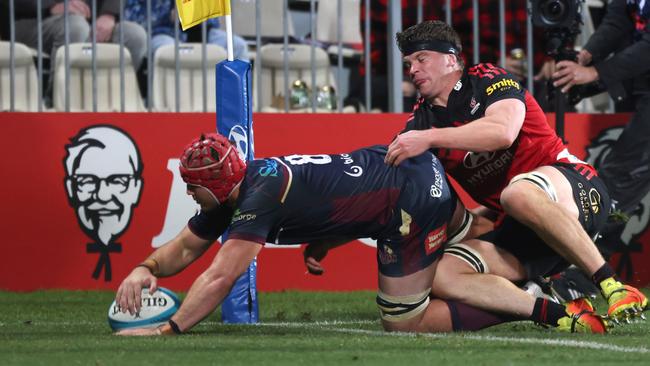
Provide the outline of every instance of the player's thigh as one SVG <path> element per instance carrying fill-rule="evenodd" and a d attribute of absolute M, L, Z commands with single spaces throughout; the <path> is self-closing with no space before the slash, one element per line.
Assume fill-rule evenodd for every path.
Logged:
<path fill-rule="evenodd" d="M 602 229 L 606 222 L 609 215 L 611 203 L 608 191 L 601 178 L 595 175 L 593 171 L 589 168 L 581 165 L 563 165 L 559 164 L 554 166 L 547 166 L 538 168 L 537 171 L 548 176 L 557 192 L 558 202 L 561 206 L 570 212 L 573 217 L 577 218 L 580 224 L 590 236 L 594 237 Z"/>
<path fill-rule="evenodd" d="M 444 254 L 438 264 L 434 278 L 434 284 L 437 282 L 444 285 L 453 285 L 453 278 L 459 274 L 488 273 L 500 276 L 512 281 L 519 281 L 525 278 L 526 272 L 522 264 L 516 257 L 506 250 L 496 246 L 488 241 L 477 239 L 473 239 L 461 243 L 452 245 L 446 248 Z"/>
<path fill-rule="evenodd" d="M 571 216 L 577 219 L 579 212 L 578 207 L 575 201 L 573 192 L 574 190 L 571 183 L 563 173 L 555 167 L 551 166 L 543 166 L 534 170 L 549 178 L 550 184 L 555 191 L 557 198 L 557 203 L 563 207 Z"/>
<path fill-rule="evenodd" d="M 546 203 L 550 203 L 555 204 L 565 211 L 572 217 L 578 218 L 578 209 L 573 196 L 573 189 L 571 183 L 564 174 L 555 167 L 551 166 L 543 166 L 529 172 L 520 174 L 512 178 L 508 185 L 503 191 L 500 198 L 502 206 L 507 213 L 522 220 L 527 221 L 527 217 L 534 217 L 536 210 Z"/>
<path fill-rule="evenodd" d="M 431 285 L 437 262 L 435 262 L 424 269 L 408 275 L 402 276 L 389 276 L 380 272 L 378 280 L 378 286 L 377 303 L 384 328 L 390 331 L 417 331 L 419 325 L 429 305 L 430 299 Z"/>

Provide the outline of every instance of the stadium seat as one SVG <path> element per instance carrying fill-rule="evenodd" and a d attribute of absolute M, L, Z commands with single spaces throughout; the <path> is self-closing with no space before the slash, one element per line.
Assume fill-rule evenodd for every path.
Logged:
<path fill-rule="evenodd" d="M 256 36 L 256 10 L 255 12 L 256 1 L 246 0 L 231 0 L 233 33 L 248 39 L 254 40 Z M 283 25 L 283 0 L 265 0 L 260 2 L 260 12 L 262 15 L 260 18 L 261 34 L 262 38 L 278 40 L 284 36 Z M 292 36 L 295 34 L 293 22 L 290 15 L 287 20 L 288 22 L 288 35 Z M 225 21 L 220 22 L 221 27 L 225 29 Z"/>
<path fill-rule="evenodd" d="M 179 87 L 181 91 L 179 95 L 179 108 L 181 112 L 203 112 L 203 82 L 204 74 L 202 70 L 202 43 L 180 43 L 179 48 Z M 175 53 L 175 45 L 171 44 L 159 47 L 154 58 L 153 83 L 153 106 L 156 111 L 176 111 L 175 74 L 176 70 Z M 218 45 L 206 44 L 206 70 L 205 75 L 207 83 L 207 110 L 212 112 L 216 110 L 215 64 L 227 58 L 227 51 Z"/>
<path fill-rule="evenodd" d="M 121 112 L 120 87 L 120 59 L 119 45 L 106 43 L 96 43 L 97 112 Z M 70 66 L 69 89 L 69 98 L 70 111 L 82 111 L 89 112 L 93 110 L 92 74 L 92 45 L 88 43 L 74 43 L 69 45 L 69 60 Z M 124 48 L 124 69 L 125 111 L 130 112 L 144 111 L 144 105 L 139 90 L 129 51 Z M 53 96 L 55 111 L 65 111 L 65 72 L 64 47 L 60 47 L 56 52 L 55 63 Z"/>
<path fill-rule="evenodd" d="M 31 111 L 37 111 L 38 107 L 38 78 L 31 51 L 26 45 L 19 43 L 14 43 L 15 67 L 14 72 L 14 110 L 26 112 Z M 11 107 L 11 86 L 10 75 L 11 71 L 10 48 L 10 42 L 0 41 L 0 111 L 9 111 Z"/>
<path fill-rule="evenodd" d="M 261 93 L 261 111 L 266 112 L 284 111 L 284 45 L 271 43 L 263 46 L 260 51 L 261 65 L 260 80 L 254 80 L 254 94 Z M 289 71 L 288 76 L 289 85 L 298 80 L 303 80 L 311 89 L 311 46 L 302 44 L 289 44 L 288 49 L 289 53 L 288 62 Z M 336 80 L 330 68 L 329 57 L 323 49 L 316 47 L 314 65 L 316 72 L 316 86 L 332 85 L 336 90 Z M 290 110 L 294 112 L 311 112 L 311 107 L 298 110 Z M 257 104 L 258 98 L 256 94 L 253 100 Z"/>
<path fill-rule="evenodd" d="M 346 45 L 357 45 L 361 46 L 362 42 L 361 32 L 360 11 L 360 0 L 342 0 L 342 12 L 341 25 L 342 33 L 341 35 L 342 43 Z M 317 17 L 316 39 L 321 42 L 332 44 L 337 43 L 338 17 L 337 7 L 338 1 L 321 1 L 318 6 Z"/>

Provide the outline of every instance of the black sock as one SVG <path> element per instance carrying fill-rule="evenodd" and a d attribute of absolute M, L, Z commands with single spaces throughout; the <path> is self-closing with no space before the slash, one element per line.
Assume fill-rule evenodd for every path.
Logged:
<path fill-rule="evenodd" d="M 528 318 L 535 322 L 551 326 L 557 326 L 559 319 L 567 315 L 566 311 L 564 306 L 548 300 L 544 298 L 537 298 L 535 304 L 532 315 Z"/>
<path fill-rule="evenodd" d="M 473 331 L 482 329 L 499 324 L 524 319 L 518 319 L 510 315 L 490 312 L 461 303 L 447 300 L 446 302 L 450 311 L 453 331 Z"/>
<path fill-rule="evenodd" d="M 607 263 L 604 263 L 602 267 L 595 272 L 592 276 L 592 280 L 596 285 L 599 289 L 600 287 L 600 283 L 608 278 L 613 277 L 615 277 L 616 274 L 612 267 Z"/>

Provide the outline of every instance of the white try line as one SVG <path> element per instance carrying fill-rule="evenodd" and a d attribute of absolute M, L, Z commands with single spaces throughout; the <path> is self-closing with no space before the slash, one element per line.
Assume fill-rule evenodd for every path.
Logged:
<path fill-rule="evenodd" d="M 268 322 L 248 324 L 228 324 L 231 325 L 256 326 L 287 327 L 292 327 L 296 328 L 307 327 L 317 327 L 361 325 L 379 324 L 379 321 L 369 320 L 352 320 L 348 321 L 338 320 L 332 321 L 304 322 Z M 6 322 L 0 322 L 0 327 L 19 324 L 39 326 L 37 325 L 54 326 L 81 326 L 107 324 L 107 323 L 100 321 L 87 321 L 83 320 L 75 321 L 65 321 L 33 320 L 24 321 L 19 320 L 10 323 Z M 199 323 L 199 325 L 210 326 L 217 326 L 226 325 L 222 322 L 214 321 L 204 321 Z"/>
<path fill-rule="evenodd" d="M 441 333 L 419 333 L 389 332 L 348 328 L 337 328 L 337 326 L 368 325 L 379 324 L 376 320 L 336 320 L 334 321 L 302 322 L 267 322 L 251 324 L 239 324 L 254 327 L 306 328 L 318 328 L 324 331 L 352 334 L 360 334 L 381 337 L 428 338 L 434 339 L 457 338 L 488 342 L 532 344 L 550 346 L 558 346 L 572 348 L 579 348 L 626 353 L 638 353 L 645 354 L 650 353 L 650 349 L 643 347 L 627 347 L 604 343 L 588 341 L 532 338 L 518 338 L 475 334 Z M 42 325 L 71 326 L 96 325 L 100 322 L 90 321 L 59 322 L 55 321 L 34 321 L 28 323 L 35 326 Z M 213 326 L 224 325 L 220 322 L 205 321 L 200 325 Z M 0 327 L 7 326 L 6 322 L 0 323 Z"/>
<path fill-rule="evenodd" d="M 602 350 L 626 353 L 650 353 L 650 349 L 643 347 L 624 347 L 611 344 L 587 341 L 549 339 L 529 338 L 522 338 L 491 336 L 443 333 L 424 333 L 420 334 L 395 332 L 395 333 L 354 329 L 333 328 L 330 330 L 338 332 L 362 334 L 381 336 L 411 337 L 442 338 L 458 337 L 467 339 L 490 342 L 533 344 L 552 346 L 558 346 L 574 348 L 583 348 L 597 350 Z"/>
<path fill-rule="evenodd" d="M 627 347 L 604 343 L 588 341 L 550 339 L 530 338 L 521 338 L 494 336 L 475 334 L 431 333 L 419 333 L 421 334 L 398 332 L 389 332 L 368 330 L 347 328 L 333 328 L 328 326 L 344 325 L 349 324 L 377 324 L 377 321 L 333 321 L 329 322 L 316 322 L 310 323 L 306 322 L 296 323 L 291 322 L 271 323 L 260 323 L 256 326 L 289 327 L 299 328 L 304 327 L 318 327 L 326 331 L 384 337 L 430 338 L 434 339 L 455 338 L 453 337 L 488 342 L 511 343 L 532 344 L 550 346 L 557 346 L 573 348 L 580 348 L 618 352 L 625 353 L 639 353 L 643 354 L 650 353 L 650 349 L 643 347 Z"/>

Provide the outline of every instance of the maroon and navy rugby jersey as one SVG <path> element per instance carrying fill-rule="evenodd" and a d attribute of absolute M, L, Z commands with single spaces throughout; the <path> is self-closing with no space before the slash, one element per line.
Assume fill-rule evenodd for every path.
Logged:
<path fill-rule="evenodd" d="M 468 67 L 449 95 L 447 107 L 435 106 L 423 99 L 419 101 L 410 117 L 404 130 L 455 127 L 470 123 L 484 116 L 486 108 L 498 101 L 511 98 L 522 101 L 526 107 L 525 119 L 519 135 L 510 147 L 504 150 L 479 153 L 455 149 L 433 149 L 443 165 L 447 173 L 455 179 L 473 199 L 491 209 L 502 212 L 499 200 L 501 192 L 515 175 L 531 171 L 537 167 L 561 163 L 576 164 L 576 168 L 588 177 L 596 175 L 593 168 L 569 153 L 567 147 L 548 124 L 545 114 L 532 96 L 517 80 L 513 75 L 501 68 L 488 63 L 484 63 Z"/>
<path fill-rule="evenodd" d="M 386 146 L 375 146 L 343 154 L 327 155 L 291 155 L 250 161 L 229 226 L 229 238 L 251 241 L 259 243 L 292 244 L 306 243 L 318 239 L 364 238 L 370 237 L 378 240 L 378 260 L 381 272 L 390 276 L 399 276 L 412 273 L 429 265 L 442 253 L 442 244 L 447 240 L 447 226 L 456 207 L 457 197 L 447 184 L 444 171 L 438 159 L 430 152 L 404 161 L 398 168 L 384 164 Z M 190 220 L 189 227 L 195 234 L 207 239 L 216 239 L 223 230 L 223 213 L 201 213 Z"/>

